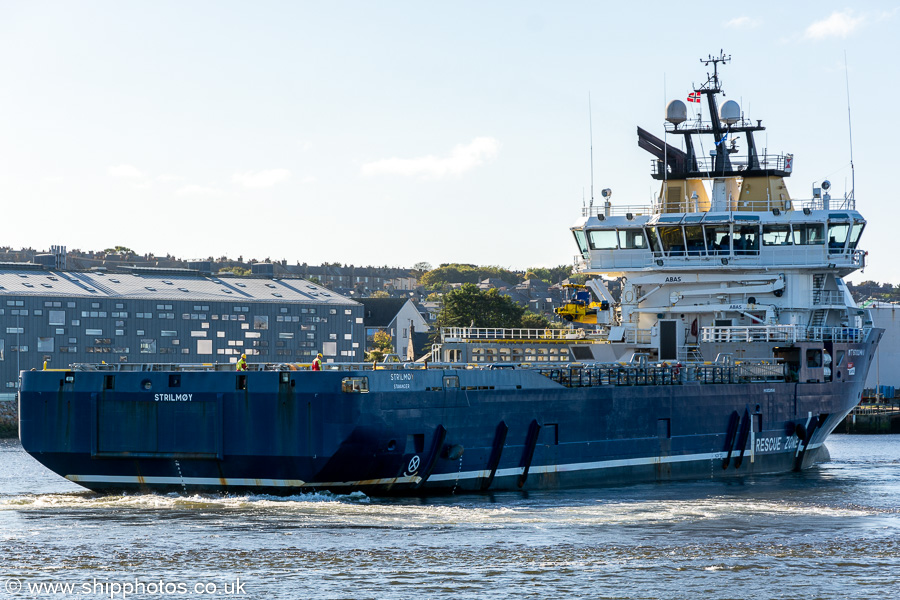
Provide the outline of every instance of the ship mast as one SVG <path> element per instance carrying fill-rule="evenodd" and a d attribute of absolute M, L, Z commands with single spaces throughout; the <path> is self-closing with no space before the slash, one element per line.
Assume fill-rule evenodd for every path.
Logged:
<path fill-rule="evenodd" d="M 719 63 L 725 64 L 731 60 L 731 55 L 726 56 L 722 50 L 717 58 L 711 55 L 706 59 L 699 59 L 706 66 L 713 65 L 713 74 L 708 76 L 707 82 L 696 91 L 706 95 L 708 103 L 712 128 L 712 132 L 714 136 L 716 154 L 713 169 L 713 173 L 724 173 L 731 170 L 731 164 L 722 140 L 724 131 L 719 116 L 719 112 L 715 96 L 722 92 L 718 78 L 717 67 Z"/>

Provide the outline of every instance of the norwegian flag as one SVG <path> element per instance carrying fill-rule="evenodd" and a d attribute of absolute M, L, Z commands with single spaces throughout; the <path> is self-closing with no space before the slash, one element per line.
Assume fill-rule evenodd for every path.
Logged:
<path fill-rule="evenodd" d="M 701 101 L 700 98 L 700 93 L 696 91 L 689 93 L 687 100 L 689 102 L 694 102 L 698 103 Z"/>

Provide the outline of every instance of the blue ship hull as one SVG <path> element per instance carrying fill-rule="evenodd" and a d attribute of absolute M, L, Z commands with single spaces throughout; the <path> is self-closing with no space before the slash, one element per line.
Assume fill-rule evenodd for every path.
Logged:
<path fill-rule="evenodd" d="M 22 373 L 20 395 L 20 436 L 24 449 L 54 472 L 95 491 L 298 493 L 319 490 L 341 492 L 361 491 L 370 495 L 415 495 L 596 486 L 630 482 L 729 477 L 796 470 L 810 466 L 827 454 L 822 443 L 859 400 L 879 330 L 874 330 L 865 343 L 839 345 L 856 356 L 857 369 L 838 371 L 831 382 L 743 381 L 726 367 L 703 377 L 665 371 L 642 372 L 633 368 L 473 369 L 414 369 L 306 372 L 302 371 L 34 371 Z"/>

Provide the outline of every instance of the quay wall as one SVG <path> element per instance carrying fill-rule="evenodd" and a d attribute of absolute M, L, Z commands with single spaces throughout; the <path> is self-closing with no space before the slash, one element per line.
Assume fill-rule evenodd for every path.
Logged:
<path fill-rule="evenodd" d="M 835 430 L 836 433 L 861 434 L 881 434 L 900 433 L 900 405 L 888 405 L 879 407 L 856 407 Z"/>
<path fill-rule="evenodd" d="M 0 394 L 0 438 L 14 438 L 18 436 L 18 404 L 15 394 Z"/>

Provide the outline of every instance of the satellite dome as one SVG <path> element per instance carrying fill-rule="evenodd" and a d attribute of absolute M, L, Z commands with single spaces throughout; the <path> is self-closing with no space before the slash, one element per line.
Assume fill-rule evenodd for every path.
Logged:
<path fill-rule="evenodd" d="M 680 100 L 676 99 L 669 102 L 666 109 L 666 121 L 667 121 L 676 125 L 681 123 L 687 120 L 687 109 L 685 103 Z"/>
<path fill-rule="evenodd" d="M 741 112 L 739 104 L 731 99 L 722 104 L 719 110 L 719 116 L 721 121 L 727 125 L 731 125 L 741 120 Z"/>

